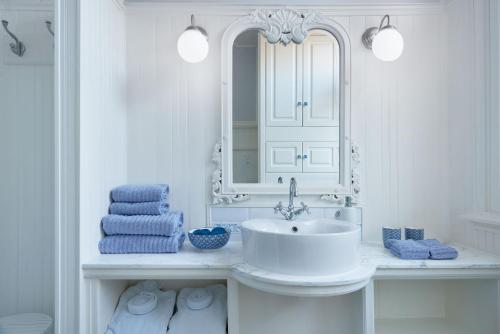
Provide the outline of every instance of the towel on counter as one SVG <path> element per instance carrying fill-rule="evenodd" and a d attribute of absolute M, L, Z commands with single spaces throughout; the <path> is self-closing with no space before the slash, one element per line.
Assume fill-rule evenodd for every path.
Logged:
<path fill-rule="evenodd" d="M 171 236 L 180 231 L 181 231 L 183 223 L 183 213 L 180 211 L 168 211 L 167 213 L 160 215 L 140 215 L 134 216 L 110 215 L 104 216 L 101 222 L 103 230 L 106 235 L 148 235 Z"/>
<path fill-rule="evenodd" d="M 391 242 L 390 250 L 392 254 L 402 259 L 425 259 L 429 258 L 429 247 L 422 245 L 414 240 L 395 240 Z"/>
<path fill-rule="evenodd" d="M 394 242 L 402 239 L 387 239 L 386 241 L 385 239 L 384 247 L 388 249 L 390 249 L 393 243 Z"/>
<path fill-rule="evenodd" d="M 227 297 L 226 287 L 220 284 L 216 284 L 202 289 L 185 288 L 181 290 L 177 299 L 177 312 L 170 321 L 169 328 L 167 334 L 226 334 L 227 310 Z M 212 298 L 205 304 L 204 299 L 209 296 Z M 204 294 L 197 290 L 206 290 Z"/>
<path fill-rule="evenodd" d="M 185 238 L 184 232 L 179 232 L 170 237 L 139 235 L 116 235 L 104 237 L 99 243 L 99 249 L 102 254 L 120 254 L 143 253 L 149 254 L 152 253 L 177 253 L 182 246 Z"/>
<path fill-rule="evenodd" d="M 111 202 L 127 202 L 131 203 L 152 202 L 168 202 L 169 186 L 166 184 L 152 184 L 150 185 L 125 185 L 117 187 L 111 190 Z"/>
<path fill-rule="evenodd" d="M 114 202 L 110 204 L 109 213 L 115 215 L 124 215 L 128 216 L 135 215 L 161 215 L 167 213 L 169 208 L 169 204 L 165 202 L 144 202 L 136 203 L 118 202 Z"/>
<path fill-rule="evenodd" d="M 427 240 L 422 240 L 416 241 L 420 244 L 429 248 L 430 255 L 430 259 L 438 260 L 451 259 L 455 259 L 458 255 L 458 251 L 454 248 L 450 246 L 446 245 L 442 243 L 436 239 L 425 239 Z"/>
<path fill-rule="evenodd" d="M 176 295 L 176 291 L 161 291 L 155 281 L 143 281 L 127 289 L 120 297 L 119 302 L 106 331 L 105 334 L 134 334 L 138 333 L 159 334 L 164 334 L 167 330 L 168 324 L 174 310 Z M 147 292 L 156 295 L 156 306 L 153 305 L 153 309 L 145 314 L 134 314 L 129 311 L 129 301 L 142 292 Z"/>

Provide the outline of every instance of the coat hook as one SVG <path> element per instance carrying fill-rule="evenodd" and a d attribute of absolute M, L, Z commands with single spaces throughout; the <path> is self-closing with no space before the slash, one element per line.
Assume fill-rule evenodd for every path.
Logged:
<path fill-rule="evenodd" d="M 45 21 L 45 22 L 47 29 L 52 36 L 54 37 L 54 32 L 52 28 L 52 22 L 50 21 Z"/>
<path fill-rule="evenodd" d="M 8 26 L 9 22 L 5 20 L 2 20 L 2 24 L 4 28 L 7 33 L 14 41 L 9 44 L 11 49 L 13 53 L 20 57 L 22 57 L 25 52 L 26 49 L 24 44 L 20 41 L 18 39 L 8 28 Z"/>

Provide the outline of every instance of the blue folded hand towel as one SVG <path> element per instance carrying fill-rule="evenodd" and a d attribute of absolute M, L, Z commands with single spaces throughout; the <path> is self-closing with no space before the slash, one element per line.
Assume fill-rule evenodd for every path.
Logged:
<path fill-rule="evenodd" d="M 102 254 L 112 254 L 151 253 L 177 253 L 182 246 L 186 235 L 182 232 L 180 232 L 171 237 L 157 236 L 131 235 L 125 235 L 105 236 L 99 243 L 99 249 Z"/>
<path fill-rule="evenodd" d="M 181 231 L 183 223 L 183 213 L 180 211 L 168 211 L 167 213 L 160 215 L 136 215 L 132 216 L 114 215 L 108 215 L 102 218 L 102 226 L 103 230 L 106 235 L 148 235 L 171 236 L 177 232 Z"/>
<path fill-rule="evenodd" d="M 429 247 L 420 244 L 414 240 L 394 240 L 391 244 L 390 249 L 391 253 L 396 256 L 402 259 L 425 259 L 429 258 Z"/>
<path fill-rule="evenodd" d="M 153 202 L 168 202 L 169 186 L 165 184 L 152 184 L 150 185 L 125 185 L 117 187 L 111 190 L 111 202 L 126 202 L 130 203 Z"/>
<path fill-rule="evenodd" d="M 133 215 L 160 215 L 164 214 L 168 212 L 169 204 L 165 202 L 149 202 L 133 203 L 119 202 L 115 202 L 110 204 L 109 213 L 115 215 L 124 215 L 128 216 Z"/>
<path fill-rule="evenodd" d="M 446 245 L 442 243 L 436 239 L 428 239 L 426 240 L 422 240 L 416 241 L 420 244 L 429 248 L 430 258 L 435 260 L 454 259 L 458 257 L 458 251 L 454 248 L 450 246 Z"/>

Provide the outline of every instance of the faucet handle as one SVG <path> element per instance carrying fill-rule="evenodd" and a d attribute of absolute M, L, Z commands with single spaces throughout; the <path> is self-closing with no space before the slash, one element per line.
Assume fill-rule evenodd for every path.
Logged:
<path fill-rule="evenodd" d="M 274 208 L 274 213 L 277 214 L 283 207 L 281 200 Z"/>
<path fill-rule="evenodd" d="M 311 214 L 310 211 L 309 207 L 303 202 L 300 202 L 301 205 L 304 212 L 305 211 L 307 214 Z"/>

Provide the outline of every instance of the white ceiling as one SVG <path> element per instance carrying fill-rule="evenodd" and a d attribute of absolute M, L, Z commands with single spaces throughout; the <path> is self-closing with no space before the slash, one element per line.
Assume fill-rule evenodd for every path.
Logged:
<path fill-rule="evenodd" d="M 184 3 L 195 3 L 218 4 L 223 5 L 227 4 L 232 5 L 391 5 L 404 4 L 402 5 L 411 4 L 439 4 L 446 0 L 125 0 L 126 3 L 177 3 L 175 4 Z"/>

